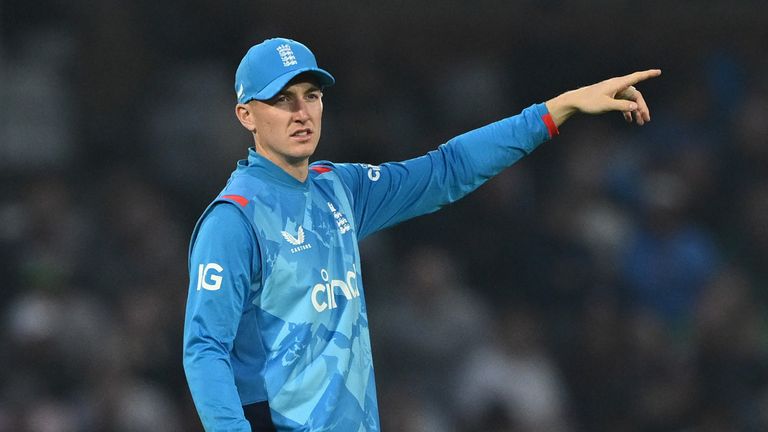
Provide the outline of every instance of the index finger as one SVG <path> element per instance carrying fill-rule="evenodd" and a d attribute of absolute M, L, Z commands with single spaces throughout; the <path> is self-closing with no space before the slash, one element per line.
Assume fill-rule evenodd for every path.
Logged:
<path fill-rule="evenodd" d="M 645 80 L 656 77 L 662 74 L 660 69 L 650 69 L 648 70 L 635 72 L 621 77 L 617 77 L 616 81 L 617 85 L 616 90 L 620 90 Z"/>

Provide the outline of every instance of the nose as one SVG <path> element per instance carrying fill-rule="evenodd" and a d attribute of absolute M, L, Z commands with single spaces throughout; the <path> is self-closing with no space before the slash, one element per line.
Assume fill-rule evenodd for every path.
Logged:
<path fill-rule="evenodd" d="M 308 110 L 306 102 L 300 99 L 295 102 L 293 113 L 294 122 L 295 121 L 302 123 L 309 119 Z"/>

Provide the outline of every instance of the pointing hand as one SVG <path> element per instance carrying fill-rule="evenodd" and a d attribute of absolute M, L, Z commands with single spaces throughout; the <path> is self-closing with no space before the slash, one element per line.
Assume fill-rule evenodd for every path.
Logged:
<path fill-rule="evenodd" d="M 640 91 L 635 88 L 633 84 L 661 75 L 661 70 L 657 69 L 635 72 L 624 76 L 611 78 L 597 83 L 564 93 L 546 102 L 547 107 L 556 125 L 559 126 L 574 114 L 578 112 L 590 114 L 598 114 L 613 111 L 621 111 L 628 122 L 635 120 L 638 125 L 642 125 L 650 120 L 650 111 L 647 104 Z"/>

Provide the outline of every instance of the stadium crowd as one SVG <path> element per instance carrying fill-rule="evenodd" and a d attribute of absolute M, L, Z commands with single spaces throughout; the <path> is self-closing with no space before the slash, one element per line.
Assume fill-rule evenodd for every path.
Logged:
<path fill-rule="evenodd" d="M 768 430 L 768 70 L 766 16 L 752 1 L 664 2 L 449 2 L 439 10 L 421 1 L 386 6 L 373 2 L 297 2 L 287 16 L 284 2 L 122 2 L 0 1 L 0 347 L 0 432 L 169 431 L 201 430 L 181 366 L 181 336 L 186 295 L 188 239 L 197 217 L 222 186 L 251 141 L 233 116 L 235 65 L 249 46 L 275 34 L 304 40 L 338 81 L 325 95 L 324 130 L 317 159 L 378 163 L 418 156 L 459 133 L 503 117 L 576 86 L 643 68 L 660 67 L 665 75 L 640 87 L 651 107 L 652 121 L 642 128 L 629 126 L 618 116 L 578 118 L 563 127 L 561 135 L 454 206 L 377 234 L 361 244 L 383 430 L 405 432 L 535 431 L 716 432 Z M 596 36 L 593 29 L 618 27 L 621 35 Z"/>

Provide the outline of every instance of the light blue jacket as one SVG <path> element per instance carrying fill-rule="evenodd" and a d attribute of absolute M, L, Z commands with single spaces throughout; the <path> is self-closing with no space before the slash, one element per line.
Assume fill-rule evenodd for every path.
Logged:
<path fill-rule="evenodd" d="M 274 424 L 279 431 L 380 431 L 358 241 L 375 232 L 411 218 L 434 211 L 461 198 L 550 138 L 554 129 L 544 104 L 537 104 L 519 114 L 456 137 L 420 158 L 380 166 L 318 162 L 311 165 L 306 181 L 300 182 L 251 149 L 247 160 L 240 161 L 223 191 L 205 211 L 192 234 L 189 262 L 190 281 L 184 331 L 184 368 L 196 407 L 207 431 L 251 431 L 241 406 L 268 400 Z"/>

